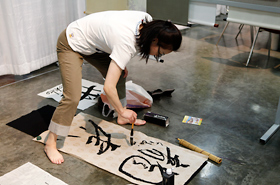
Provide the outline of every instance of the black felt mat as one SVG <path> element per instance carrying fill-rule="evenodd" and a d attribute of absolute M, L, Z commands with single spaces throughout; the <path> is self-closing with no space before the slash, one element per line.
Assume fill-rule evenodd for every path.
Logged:
<path fill-rule="evenodd" d="M 7 124 L 7 125 L 12 127 L 23 132 L 32 136 L 35 137 L 39 135 L 43 132 L 49 129 L 48 128 L 48 127 L 53 114 L 55 110 L 55 107 L 48 105 L 36 110 L 32 111 L 32 112 L 17 119 Z"/>

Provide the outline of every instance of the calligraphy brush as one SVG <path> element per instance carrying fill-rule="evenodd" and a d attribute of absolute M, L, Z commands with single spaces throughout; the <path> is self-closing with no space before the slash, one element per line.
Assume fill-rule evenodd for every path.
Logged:
<path fill-rule="evenodd" d="M 132 127 L 130 135 L 130 144 L 133 145 L 133 134 L 134 130 L 133 132 L 134 125 L 134 121 L 132 124 Z"/>

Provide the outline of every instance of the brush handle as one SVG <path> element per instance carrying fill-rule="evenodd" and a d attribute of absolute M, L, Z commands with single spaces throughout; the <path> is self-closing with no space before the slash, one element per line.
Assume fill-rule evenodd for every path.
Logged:
<path fill-rule="evenodd" d="M 130 144 L 133 145 L 133 129 L 131 129 L 130 138 Z"/>

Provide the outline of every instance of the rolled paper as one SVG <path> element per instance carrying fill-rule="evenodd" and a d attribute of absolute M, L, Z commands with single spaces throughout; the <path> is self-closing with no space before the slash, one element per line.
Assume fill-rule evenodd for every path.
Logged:
<path fill-rule="evenodd" d="M 179 144 L 180 144 L 194 151 L 208 156 L 210 160 L 211 160 L 219 164 L 222 162 L 222 159 L 214 155 L 209 153 L 210 152 L 207 152 L 196 146 L 182 139 L 177 138 L 179 142 Z"/>

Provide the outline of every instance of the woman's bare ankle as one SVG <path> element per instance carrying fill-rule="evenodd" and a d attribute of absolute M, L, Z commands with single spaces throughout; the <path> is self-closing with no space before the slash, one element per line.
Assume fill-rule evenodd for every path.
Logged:
<path fill-rule="evenodd" d="M 52 163 L 56 164 L 60 164 L 64 162 L 63 156 L 60 154 L 56 146 L 57 136 L 55 133 L 50 132 L 48 136 L 48 138 L 45 144 L 46 144 L 44 150 L 47 156 Z"/>
<path fill-rule="evenodd" d="M 57 138 L 58 136 L 54 133 L 53 132 L 49 132 L 48 137 L 48 138 L 45 144 L 51 146 L 55 146 L 56 148 L 56 144 Z"/>

